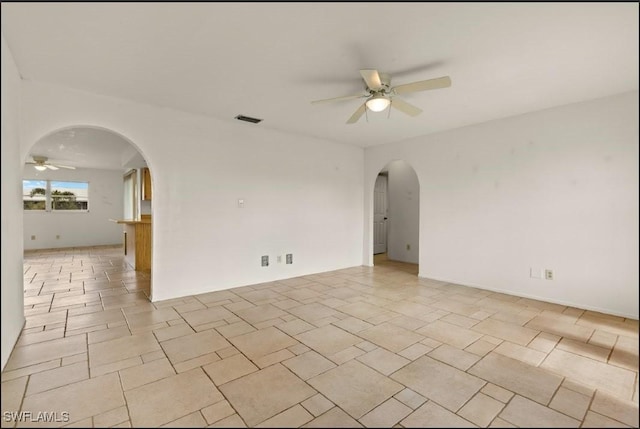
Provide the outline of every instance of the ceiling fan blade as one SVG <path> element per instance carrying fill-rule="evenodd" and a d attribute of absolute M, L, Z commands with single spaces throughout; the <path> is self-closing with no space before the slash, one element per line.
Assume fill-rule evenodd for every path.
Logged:
<path fill-rule="evenodd" d="M 311 104 L 314 104 L 328 102 L 336 101 L 353 99 L 366 97 L 369 95 L 365 95 L 359 94 L 357 95 L 351 95 L 332 98 L 326 99 L 311 101 Z"/>
<path fill-rule="evenodd" d="M 68 166 L 57 164 L 53 167 L 60 168 L 74 170 L 77 168 L 72 166 Z"/>
<path fill-rule="evenodd" d="M 382 88 L 382 83 L 378 71 L 374 69 L 364 69 L 359 71 L 366 83 L 368 88 L 372 90 L 378 90 Z"/>
<path fill-rule="evenodd" d="M 415 82 L 407 84 L 400 85 L 393 88 L 392 91 L 398 94 L 402 94 L 427 90 L 437 89 L 449 87 L 451 86 L 451 80 L 449 76 L 445 76 L 443 77 Z"/>
<path fill-rule="evenodd" d="M 396 97 L 391 100 L 391 106 L 410 116 L 415 116 L 419 115 L 422 111 L 421 109 Z"/>
<path fill-rule="evenodd" d="M 60 169 L 56 166 L 49 164 L 45 164 L 46 167 L 52 170 L 57 170 Z"/>
<path fill-rule="evenodd" d="M 356 111 L 347 121 L 346 123 L 348 124 L 352 124 L 357 122 L 365 112 L 366 108 L 366 104 L 363 103 Z"/>

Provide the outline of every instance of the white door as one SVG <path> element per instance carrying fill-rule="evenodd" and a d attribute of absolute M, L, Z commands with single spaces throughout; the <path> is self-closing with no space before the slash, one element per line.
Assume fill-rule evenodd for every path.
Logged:
<path fill-rule="evenodd" d="M 374 192 L 374 222 L 373 226 L 374 230 L 374 254 L 385 253 L 387 249 L 387 176 L 382 175 L 378 175 L 375 183 Z"/>

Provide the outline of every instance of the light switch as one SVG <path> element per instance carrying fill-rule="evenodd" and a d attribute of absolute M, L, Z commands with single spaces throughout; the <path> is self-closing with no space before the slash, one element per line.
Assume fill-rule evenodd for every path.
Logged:
<path fill-rule="evenodd" d="M 238 199 L 238 208 L 244 208 L 244 199 Z"/>

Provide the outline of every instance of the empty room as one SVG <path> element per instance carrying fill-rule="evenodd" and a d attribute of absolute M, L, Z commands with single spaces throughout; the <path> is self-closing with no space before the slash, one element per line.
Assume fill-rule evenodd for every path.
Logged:
<path fill-rule="evenodd" d="M 638 3 L 2 3 L 1 357 L 1 427 L 638 427 L 639 299 L 639 22 Z"/>

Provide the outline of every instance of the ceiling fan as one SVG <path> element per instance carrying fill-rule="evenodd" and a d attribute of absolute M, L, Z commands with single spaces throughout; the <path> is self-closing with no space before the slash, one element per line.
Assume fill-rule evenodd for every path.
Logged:
<path fill-rule="evenodd" d="M 449 76 L 445 76 L 437 78 L 409 83 L 391 87 L 391 75 L 384 73 L 380 73 L 374 69 L 361 69 L 360 73 L 366 84 L 366 93 L 362 94 L 344 96 L 327 99 L 311 101 L 312 104 L 335 101 L 362 98 L 367 99 L 345 123 L 352 124 L 357 122 L 367 109 L 374 112 L 381 112 L 391 106 L 410 116 L 416 116 L 422 112 L 421 109 L 397 97 L 397 95 L 428 90 L 444 88 L 451 86 L 451 80 Z"/>
<path fill-rule="evenodd" d="M 26 162 L 26 164 L 34 165 L 34 168 L 40 171 L 43 171 L 47 169 L 56 170 L 60 168 L 69 169 L 74 170 L 76 167 L 57 164 L 47 163 L 49 157 L 33 155 L 33 162 Z"/>

